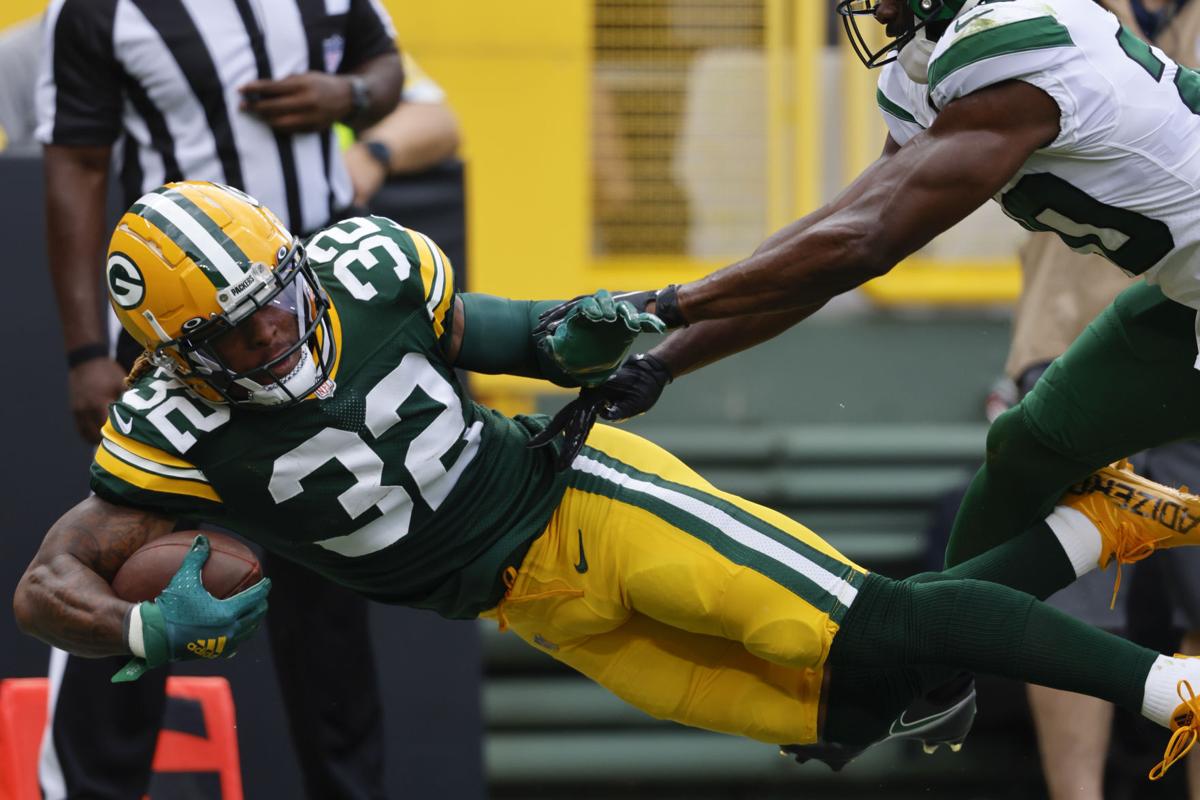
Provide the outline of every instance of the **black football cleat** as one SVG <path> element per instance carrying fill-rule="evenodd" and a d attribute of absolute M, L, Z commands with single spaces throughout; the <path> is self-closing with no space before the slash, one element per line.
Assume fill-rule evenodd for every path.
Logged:
<path fill-rule="evenodd" d="M 835 772 L 840 772 L 844 766 L 863 752 L 872 745 L 851 746 L 834 743 L 819 742 L 814 744 L 804 745 L 780 745 L 780 756 L 794 758 L 797 763 L 804 764 L 811 760 L 823 762 Z"/>
<path fill-rule="evenodd" d="M 976 693 L 973 677 L 966 674 L 929 695 L 918 698 L 892 723 L 884 737 L 868 745 L 855 746 L 829 742 L 822 742 L 806 745 L 783 745 L 780 749 L 781 755 L 792 757 L 801 764 L 813 759 L 824 763 L 836 772 L 871 746 L 888 740 L 913 740 L 921 742 L 925 754 L 933 754 L 943 743 L 953 752 L 959 752 L 972 727 L 976 711 Z"/>

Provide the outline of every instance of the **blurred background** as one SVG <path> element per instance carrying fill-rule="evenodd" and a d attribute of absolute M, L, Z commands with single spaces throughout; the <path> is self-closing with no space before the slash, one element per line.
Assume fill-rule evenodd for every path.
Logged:
<path fill-rule="evenodd" d="M 381 0 L 396 24 L 401 44 L 444 89 L 461 125 L 469 289 L 517 298 L 567 297 L 599 287 L 636 290 L 691 279 L 748 254 L 768 233 L 819 206 L 880 153 L 886 131 L 876 107 L 874 80 L 848 49 L 827 0 L 437 0 Z M 1002 379 L 1013 302 L 1021 289 L 1016 253 L 1026 234 L 989 206 L 887 276 L 835 302 L 795 332 L 671 385 L 653 414 L 629 425 L 674 451 L 717 485 L 793 515 L 869 569 L 897 577 L 937 566 L 958 491 L 983 457 L 987 403 L 1003 403 L 1009 391 Z M 838 776 L 817 763 L 799 767 L 760 744 L 688 730 L 647 718 L 489 624 L 483 625 L 479 693 L 463 710 L 434 691 L 420 703 L 387 689 L 389 748 L 421 748 L 442 709 L 471 725 L 462 769 L 482 768 L 482 794 L 495 798 L 1014 798 L 1046 796 L 1022 686 L 983 680 L 976 732 L 961 753 L 924 756 L 917 745 L 877 747 Z M 35 441 L 11 440 L 0 552 L 0 594 L 9 593 L 46 527 L 85 488 L 88 453 L 70 429 L 51 294 L 41 263 L 5 263 L 19 278 L 21 312 L 7 315 L 4 335 L 48 343 L 22 357 L 9 386 L 36 381 L 37 397 L 7 395 L 8 414 L 49 420 Z M 283 731 L 262 643 L 212 673 L 233 675 L 247 797 L 289 797 L 295 765 Z M 1120 752 L 1110 763 L 1112 797 L 1183 796 L 1179 783 L 1147 789 L 1142 777 L 1166 736 L 1119 717 Z M 437 681 L 421 671 L 421 614 L 381 609 L 375 618 L 384 683 Z M 0 237 L 40 252 L 40 170 L 16 169 L 0 185 Z M 555 410 L 570 396 L 522 379 L 480 375 L 471 385 L 480 399 L 506 411 Z M 44 674 L 44 647 L 16 636 L 7 613 L 0 620 L 0 676 Z M 456 770 L 455 752 L 426 743 L 425 760 L 389 756 L 390 785 L 398 797 L 459 796 L 414 789 L 403 769 Z M 41 14 L 44 0 L 3 0 L 0 27 Z M 481 655 L 462 653 L 468 672 Z"/>

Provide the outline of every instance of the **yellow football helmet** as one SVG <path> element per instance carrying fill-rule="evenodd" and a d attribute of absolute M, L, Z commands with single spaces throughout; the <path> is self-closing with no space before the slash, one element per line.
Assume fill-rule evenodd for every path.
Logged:
<path fill-rule="evenodd" d="M 145 348 L 155 366 L 176 377 L 204 400 L 250 406 L 291 405 L 315 393 L 326 397 L 332 390 L 331 370 L 336 358 L 336 346 L 329 317 L 330 299 L 309 265 L 303 246 L 271 211 L 246 194 L 230 187 L 204 182 L 171 183 L 143 196 L 120 218 L 109 245 L 106 274 L 111 305 L 126 331 Z M 283 309 L 297 317 L 297 343 L 266 363 L 241 373 L 228 368 L 212 343 L 266 305 Z M 300 358 L 286 376 L 279 378 L 270 369 L 287 361 L 299 350 Z"/>

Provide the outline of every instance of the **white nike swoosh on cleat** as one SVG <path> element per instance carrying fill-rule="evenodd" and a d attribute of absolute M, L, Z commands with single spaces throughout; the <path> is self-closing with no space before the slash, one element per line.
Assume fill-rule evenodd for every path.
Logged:
<path fill-rule="evenodd" d="M 905 720 L 903 714 L 893 722 L 889 730 L 890 736 L 915 732 L 936 724 L 945 718 L 956 713 L 970 698 L 964 698 L 963 700 L 951 707 L 926 717 L 910 722 Z"/>

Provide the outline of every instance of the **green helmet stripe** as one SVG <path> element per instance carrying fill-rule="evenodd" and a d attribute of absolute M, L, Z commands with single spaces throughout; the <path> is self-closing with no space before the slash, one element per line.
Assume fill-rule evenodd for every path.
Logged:
<path fill-rule="evenodd" d="M 982 29 L 953 42 L 948 49 L 933 60 L 929 70 L 929 86 L 931 92 L 944 80 L 956 71 L 971 64 L 990 58 L 1043 49 L 1074 46 L 1069 31 L 1052 17 L 1043 16 Z"/>
<path fill-rule="evenodd" d="M 225 288 L 228 284 L 219 272 L 207 263 L 198 247 L 164 216 L 153 209 L 138 202 L 131 207 L 130 211 L 145 219 L 156 227 L 182 250 L 194 262 L 199 266 L 202 271 L 213 283 L 218 288 Z"/>
<path fill-rule="evenodd" d="M 182 193 L 166 186 L 141 197 L 131 210 L 154 224 L 192 259 L 219 289 L 235 284 L 243 278 L 249 265 L 249 259 L 241 249 L 205 212 Z"/>
<path fill-rule="evenodd" d="M 163 193 L 190 213 L 229 254 L 236 263 L 243 264 L 249 264 L 249 259 L 240 246 L 225 231 L 220 228 L 210 215 L 197 205 L 183 193 L 175 189 L 169 189 Z"/>

